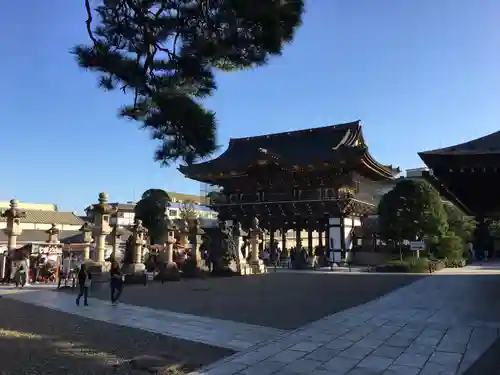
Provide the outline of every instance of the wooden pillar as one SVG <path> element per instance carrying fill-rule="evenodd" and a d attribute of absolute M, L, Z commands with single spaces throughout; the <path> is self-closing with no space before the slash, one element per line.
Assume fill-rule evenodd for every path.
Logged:
<path fill-rule="evenodd" d="M 296 248 L 299 248 L 301 245 L 301 229 L 298 225 L 296 228 Z"/>
<path fill-rule="evenodd" d="M 283 228 L 281 229 L 282 243 L 282 251 L 285 252 L 286 250 L 286 254 L 288 254 L 287 247 L 287 230 Z"/>
<path fill-rule="evenodd" d="M 270 245 L 270 249 L 273 249 L 274 247 L 275 235 L 274 230 L 270 225 L 270 241 L 269 239 Z"/>
<path fill-rule="evenodd" d="M 313 254 L 314 255 L 313 241 L 312 234 L 312 229 L 310 228 L 308 228 L 308 246 L 309 252 Z"/>

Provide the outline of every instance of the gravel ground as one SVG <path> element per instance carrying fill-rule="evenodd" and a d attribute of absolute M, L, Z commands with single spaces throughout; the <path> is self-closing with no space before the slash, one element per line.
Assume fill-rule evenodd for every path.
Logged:
<path fill-rule="evenodd" d="M 105 375 L 119 375 L 172 374 L 172 370 L 176 368 L 181 369 L 174 374 L 183 374 L 232 354 L 232 351 L 168 337 L 130 328 L 117 326 L 22 303 L 4 298 L 0 298 L 0 375 L 90 375 L 94 374 Z"/>
<path fill-rule="evenodd" d="M 125 286 L 121 302 L 178 312 L 223 319 L 283 329 L 294 329 L 323 317 L 367 302 L 413 282 L 425 276 L 403 275 L 351 274 L 306 274 L 281 272 L 271 273 L 265 275 L 241 277 L 188 280 L 177 282 L 153 283 L 146 286 L 140 285 Z M 109 292 L 106 286 L 93 292 L 92 297 L 108 299 Z"/>

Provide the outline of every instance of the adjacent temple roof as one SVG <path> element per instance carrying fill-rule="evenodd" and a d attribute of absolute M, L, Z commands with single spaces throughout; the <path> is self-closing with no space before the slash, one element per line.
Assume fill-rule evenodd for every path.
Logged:
<path fill-rule="evenodd" d="M 80 217 L 76 215 L 72 212 L 48 211 L 36 210 L 23 210 L 26 214 L 26 218 L 23 218 L 22 222 L 29 223 L 46 224 L 50 224 L 54 223 L 64 225 L 83 225 L 84 221 Z M 4 222 L 8 219 L 0 216 L 0 222 Z M 0 212 L 7 210 L 5 209 L 0 209 Z"/>
<path fill-rule="evenodd" d="M 180 171 L 188 177 L 203 181 L 213 181 L 219 176 L 227 175 L 236 176 L 246 173 L 249 167 L 262 164 L 273 163 L 286 170 L 292 170 L 321 166 L 327 163 L 333 166 L 348 161 L 359 161 L 375 171 L 382 178 L 392 178 L 401 171 L 397 168 L 381 164 L 374 160 L 368 152 L 362 133 L 360 121 L 324 127 L 242 138 L 232 138 L 226 151 L 216 158 L 206 162 L 179 167 Z"/>
<path fill-rule="evenodd" d="M 500 154 L 500 131 L 498 131 L 488 135 L 463 143 L 456 145 L 438 149 L 418 153 L 419 155 L 425 163 L 431 158 L 435 156 L 467 155 L 496 154 Z"/>

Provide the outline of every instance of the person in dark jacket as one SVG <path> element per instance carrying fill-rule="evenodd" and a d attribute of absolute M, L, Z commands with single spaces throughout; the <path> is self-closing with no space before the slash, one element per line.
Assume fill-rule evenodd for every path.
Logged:
<path fill-rule="evenodd" d="M 122 292 L 123 286 L 123 275 L 120 269 L 119 264 L 114 260 L 111 265 L 110 272 L 110 287 L 111 301 L 113 305 L 116 305 Z"/>
<path fill-rule="evenodd" d="M 92 276 L 90 272 L 88 272 L 85 264 L 82 264 L 79 271 L 78 275 L 79 293 L 76 299 L 76 304 L 79 305 L 81 297 L 83 296 L 84 300 L 84 305 L 88 307 L 88 291 L 90 287 L 92 278 Z"/>

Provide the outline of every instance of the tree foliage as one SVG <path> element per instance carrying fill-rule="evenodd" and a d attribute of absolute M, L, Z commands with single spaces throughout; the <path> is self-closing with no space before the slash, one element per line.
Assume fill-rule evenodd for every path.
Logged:
<path fill-rule="evenodd" d="M 452 204 L 444 204 L 444 208 L 446 212 L 449 231 L 452 232 L 466 242 L 472 242 L 474 235 L 474 231 L 476 227 L 476 223 L 474 218 L 466 215 L 458 208 Z"/>
<path fill-rule="evenodd" d="M 166 164 L 179 158 L 189 163 L 196 159 L 208 156 L 216 150 L 216 127 L 215 114 L 201 106 L 200 100 L 212 94 L 216 88 L 214 73 L 216 69 L 227 71 L 256 67 L 266 64 L 270 56 L 282 54 L 283 44 L 291 41 L 297 28 L 300 24 L 304 6 L 303 0 L 100 0 L 98 6 L 92 11 L 89 0 L 84 0 L 87 13 L 87 31 L 91 40 L 91 45 L 77 45 L 72 50 L 80 67 L 97 72 L 100 78 L 100 87 L 106 90 L 120 89 L 132 95 L 132 103 L 121 110 L 119 115 L 141 122 L 143 127 L 151 131 L 152 138 L 161 142 L 155 154 L 156 160 Z"/>
<path fill-rule="evenodd" d="M 167 192 L 161 189 L 149 189 L 143 193 L 141 199 L 134 208 L 135 218 L 141 220 L 143 224 L 148 230 L 151 244 L 156 244 L 162 237 L 164 229 L 164 221 L 166 210 L 169 206 L 170 198 Z"/>
<path fill-rule="evenodd" d="M 195 202 L 191 200 L 185 200 L 181 203 L 180 214 L 180 218 L 184 220 L 190 221 L 195 219 L 199 216 L 198 215 L 195 208 Z"/>
<path fill-rule="evenodd" d="M 439 195 L 435 189 L 425 181 L 409 180 L 403 180 L 396 185 L 392 190 L 383 196 L 378 206 L 379 224 L 379 228 L 380 234 L 383 239 L 397 241 L 422 239 L 432 237 L 442 237 L 446 232 L 448 228 L 446 213 Z"/>

